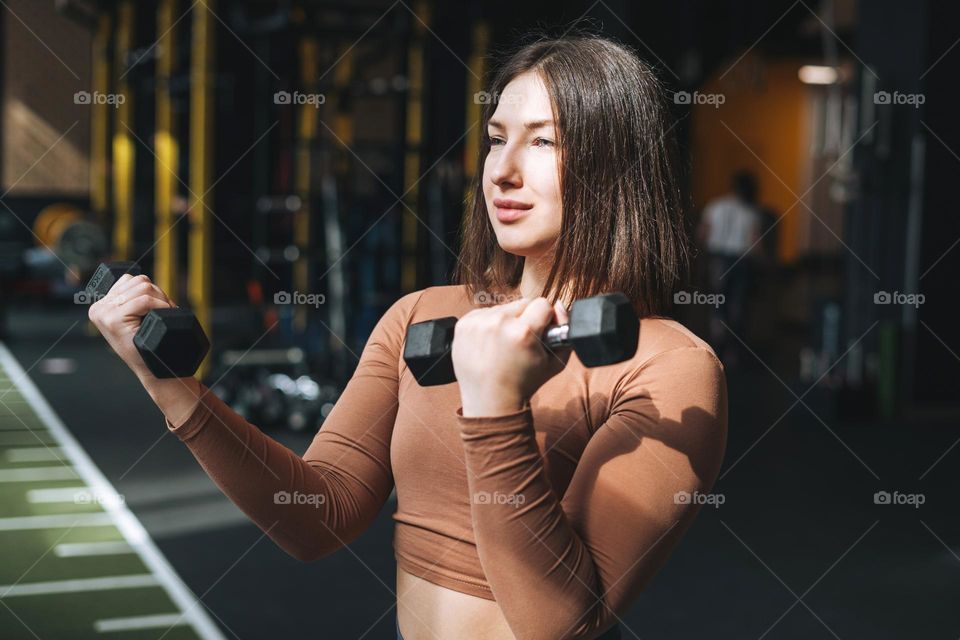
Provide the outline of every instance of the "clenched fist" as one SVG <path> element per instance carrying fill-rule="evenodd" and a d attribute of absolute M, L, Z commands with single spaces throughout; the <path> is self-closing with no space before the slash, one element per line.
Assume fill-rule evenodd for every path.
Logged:
<path fill-rule="evenodd" d="M 150 310 L 176 307 L 164 293 L 145 275 L 132 276 L 124 273 L 117 281 L 105 296 L 90 306 L 88 316 L 104 337 L 112 348 L 137 376 L 142 381 L 153 377 L 136 348 L 132 340 L 140 327 L 142 319 Z"/>
<path fill-rule="evenodd" d="M 463 416 L 494 415 L 519 410 L 545 382 L 564 369 L 571 350 L 566 347 L 551 351 L 544 346 L 541 336 L 546 327 L 552 323 L 561 324 L 569 321 L 568 313 L 559 301 L 552 307 L 545 298 L 525 298 L 506 304 L 470 311 L 456 323 L 451 353 L 453 365 L 460 387 Z"/>

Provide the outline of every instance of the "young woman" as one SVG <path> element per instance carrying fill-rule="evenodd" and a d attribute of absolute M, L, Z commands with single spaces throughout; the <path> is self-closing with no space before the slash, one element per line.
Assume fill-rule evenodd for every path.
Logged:
<path fill-rule="evenodd" d="M 371 523 L 396 486 L 396 530 L 398 638 L 541 639 L 619 637 L 620 619 L 660 568 L 691 523 L 718 472 L 726 442 L 726 389 L 723 368 L 707 344 L 680 324 L 664 317 L 688 255 L 679 194 L 671 164 L 673 148 L 661 88 L 650 69 L 625 47 L 600 37 L 578 36 L 526 44 L 500 67 L 482 116 L 483 142 L 475 193 L 464 223 L 456 286 L 430 287 L 401 297 L 378 322 L 339 401 L 302 458 L 248 423 L 192 378 L 159 381 L 148 372 L 131 342 L 143 314 L 173 304 L 144 276 L 121 278 L 107 297 L 90 307 L 90 316 L 165 414 L 168 428 L 183 441 L 217 485 L 284 550 L 304 562 L 322 558 L 352 541 Z M 546 325 L 567 320 L 567 309 L 574 299 L 612 291 L 624 291 L 642 319 L 636 356 L 620 364 L 587 369 L 570 353 L 548 353 L 538 339 Z M 458 316 L 452 355 L 458 382 L 434 387 L 419 387 L 402 360 L 406 327 L 412 323 L 449 315 Z"/>

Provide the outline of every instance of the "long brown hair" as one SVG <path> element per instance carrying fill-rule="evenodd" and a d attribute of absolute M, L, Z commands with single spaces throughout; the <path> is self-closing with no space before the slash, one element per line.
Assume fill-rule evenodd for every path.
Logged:
<path fill-rule="evenodd" d="M 540 37 L 514 51 L 498 69 L 487 92 L 495 98 L 514 77 L 531 70 L 539 73 L 549 93 L 559 135 L 560 181 L 562 204 L 561 232 L 555 245 L 554 258 L 542 295 L 554 302 L 567 292 L 574 299 L 620 290 L 633 302 L 641 317 L 666 314 L 672 304 L 672 295 L 686 274 L 690 250 L 676 168 L 676 144 L 665 99 L 665 90 L 651 68 L 626 46 L 597 35 L 580 34 L 561 38 Z M 461 228 L 461 249 L 454 275 L 456 284 L 466 284 L 471 294 L 512 289 L 519 285 L 525 257 L 508 253 L 500 247 L 488 217 L 482 185 L 483 166 L 491 145 L 486 125 L 496 108 L 495 99 L 482 104 L 480 148 L 477 167 Z"/>

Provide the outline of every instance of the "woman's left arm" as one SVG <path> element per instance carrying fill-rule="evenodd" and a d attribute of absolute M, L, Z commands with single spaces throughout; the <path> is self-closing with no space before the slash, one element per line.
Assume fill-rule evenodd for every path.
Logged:
<path fill-rule="evenodd" d="M 517 639 L 594 638 L 620 618 L 661 567 L 703 504 L 697 497 L 710 491 L 718 474 L 726 442 L 726 385 L 722 366 L 711 351 L 691 345 L 661 352 L 643 363 L 631 377 L 617 386 L 609 418 L 595 431 L 583 453 L 564 496 L 556 496 L 549 481 L 537 446 L 530 407 L 492 417 L 458 417 L 465 453 L 474 529 L 480 560 L 495 597 Z"/>

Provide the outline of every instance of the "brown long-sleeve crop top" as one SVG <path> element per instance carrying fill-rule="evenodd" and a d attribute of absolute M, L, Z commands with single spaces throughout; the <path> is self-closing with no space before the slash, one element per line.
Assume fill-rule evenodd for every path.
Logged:
<path fill-rule="evenodd" d="M 566 368 L 537 391 L 523 411 L 494 417 L 462 417 L 458 384 L 419 387 L 401 357 L 408 324 L 444 316 L 461 316 L 476 307 L 463 286 L 430 287 L 401 297 L 381 318 L 367 342 L 352 379 L 302 457 L 261 432 L 208 391 L 183 424 L 166 426 L 183 441 L 218 487 L 284 550 L 302 561 L 316 560 L 351 542 L 371 523 L 396 486 L 394 551 L 400 568 L 446 588 L 497 601 L 517 638 L 577 638 L 611 625 L 629 606 L 663 564 L 705 501 L 718 473 L 726 443 L 727 415 L 724 369 L 708 345 L 676 321 L 663 318 L 642 318 L 637 354 L 623 363 L 588 370 L 572 353 Z"/>

